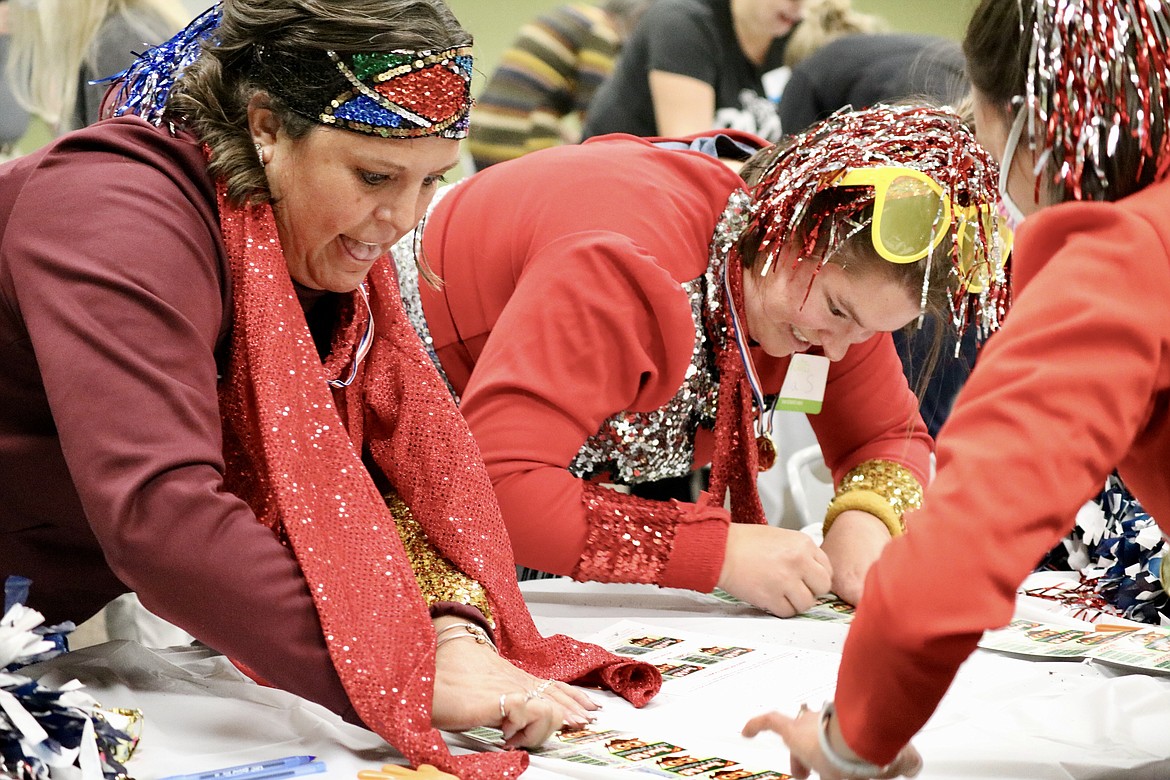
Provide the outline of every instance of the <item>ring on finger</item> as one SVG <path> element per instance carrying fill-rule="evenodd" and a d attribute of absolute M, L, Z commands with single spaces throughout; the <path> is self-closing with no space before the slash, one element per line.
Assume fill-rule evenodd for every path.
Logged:
<path fill-rule="evenodd" d="M 506 694 L 501 694 L 499 701 L 499 708 L 501 719 L 501 721 L 505 721 L 507 718 L 507 713 L 505 705 Z"/>
<path fill-rule="evenodd" d="M 540 684 L 534 691 L 537 696 L 541 696 L 555 681 L 551 679 L 547 679 Z"/>

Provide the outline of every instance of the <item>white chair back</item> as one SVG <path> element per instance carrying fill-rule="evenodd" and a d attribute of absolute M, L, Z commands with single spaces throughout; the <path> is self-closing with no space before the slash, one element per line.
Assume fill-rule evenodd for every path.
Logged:
<path fill-rule="evenodd" d="M 814 444 L 794 452 L 789 458 L 786 466 L 789 490 L 794 500 L 795 507 L 800 517 L 802 527 L 812 525 L 819 526 L 823 521 L 826 510 L 834 495 L 834 487 L 831 474 L 825 464 L 818 445 Z"/>

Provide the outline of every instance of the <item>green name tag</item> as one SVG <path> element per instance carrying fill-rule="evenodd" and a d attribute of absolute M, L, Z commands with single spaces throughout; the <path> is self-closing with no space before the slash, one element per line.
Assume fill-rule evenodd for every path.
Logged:
<path fill-rule="evenodd" d="M 830 362 L 826 356 L 797 353 L 792 356 L 775 408 L 784 411 L 799 412 L 807 414 L 817 414 L 821 411 Z"/>

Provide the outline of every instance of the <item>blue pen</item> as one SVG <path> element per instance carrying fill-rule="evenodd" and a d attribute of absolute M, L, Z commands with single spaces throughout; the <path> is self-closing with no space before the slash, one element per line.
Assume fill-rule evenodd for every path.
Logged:
<path fill-rule="evenodd" d="M 265 778 L 274 773 L 310 764 L 315 761 L 315 756 L 309 755 L 298 755 L 252 763 L 233 766 L 220 769 L 188 774 L 168 776 L 159 780 L 225 780 L 230 778 L 247 777 L 251 780 L 258 780 L 263 777 Z M 313 773 L 323 771 L 325 765 L 321 764 L 319 769 L 314 769 Z"/>
<path fill-rule="evenodd" d="M 258 775 L 248 775 L 248 780 L 279 780 L 324 772 L 326 768 L 325 762 L 315 761 L 287 769 L 277 770 L 271 773 L 265 773 Z"/>

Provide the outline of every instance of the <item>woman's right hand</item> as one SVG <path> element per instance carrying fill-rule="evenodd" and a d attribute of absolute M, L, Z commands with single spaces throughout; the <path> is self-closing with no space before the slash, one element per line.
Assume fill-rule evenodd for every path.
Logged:
<path fill-rule="evenodd" d="M 802 780 L 809 777 L 812 771 L 816 771 L 820 780 L 849 780 L 855 778 L 862 780 L 861 775 L 848 775 L 836 770 L 822 751 L 819 733 L 821 728 L 819 713 L 802 708 L 795 718 L 776 712 L 772 712 L 757 716 L 748 721 L 742 732 L 744 736 L 753 737 L 763 731 L 772 731 L 781 736 L 790 754 L 792 777 Z M 896 759 L 873 776 L 879 780 L 900 777 L 915 777 L 922 769 L 922 757 L 912 745 L 907 745 L 898 755 Z M 837 753 L 852 760 L 859 760 L 858 756 L 849 749 L 840 733 L 838 723 L 833 719 L 830 725 L 828 740 Z"/>
<path fill-rule="evenodd" d="M 501 728 L 507 747 L 535 747 L 541 745 L 556 731 L 564 727 L 579 728 L 593 721 L 590 711 L 600 708 L 584 691 L 561 682 L 542 680 L 518 668 L 496 653 L 490 645 L 480 643 L 469 637 L 444 642 L 437 650 L 432 723 L 437 729 L 460 731 L 481 726 Z M 457 619 L 447 616 L 434 620 L 437 629 Z"/>
<path fill-rule="evenodd" d="M 732 523 L 729 529 L 725 557 L 718 585 L 730 594 L 781 617 L 789 617 L 809 609 L 817 599 L 831 590 L 832 570 L 828 557 L 809 536 L 801 532 L 764 525 Z"/>

